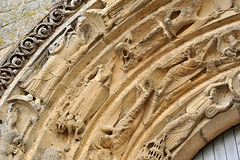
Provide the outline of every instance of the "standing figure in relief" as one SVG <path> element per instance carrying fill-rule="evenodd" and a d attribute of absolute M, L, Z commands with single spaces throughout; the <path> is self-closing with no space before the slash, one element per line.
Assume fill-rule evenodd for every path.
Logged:
<path fill-rule="evenodd" d="M 35 97 L 40 99 L 46 102 L 47 101 L 47 97 L 49 94 L 63 77 L 71 66 L 74 65 L 73 63 L 77 62 L 82 54 L 83 54 L 87 51 L 88 47 L 86 38 L 84 37 L 84 33 L 81 33 L 80 29 L 81 25 L 80 27 L 81 22 L 78 22 L 76 27 L 76 31 L 71 31 L 73 27 L 69 26 L 68 26 L 62 36 L 59 37 L 49 48 L 50 57 L 45 64 L 38 74 L 31 79 L 23 85 L 24 89 Z"/>
<path fill-rule="evenodd" d="M 153 80 L 151 79 L 147 79 L 142 83 L 140 84 L 136 87 L 139 92 L 139 94 L 135 103 L 122 119 L 120 119 L 118 123 L 113 127 L 102 127 L 103 132 L 107 133 L 106 134 L 100 137 L 100 144 L 105 148 L 110 148 L 113 153 L 114 157 L 114 160 L 118 160 L 121 159 L 121 155 L 123 154 L 126 147 L 132 135 L 137 128 L 139 124 L 140 123 L 144 112 L 145 104 L 153 90 Z"/>
<path fill-rule="evenodd" d="M 230 89 L 232 84 L 227 83 L 231 81 L 227 80 L 226 82 L 215 83 L 206 88 L 204 92 L 206 94 L 193 106 L 188 106 L 186 109 L 186 113 L 168 123 L 155 138 L 151 141 L 147 143 L 138 156 L 139 160 L 150 158 L 157 158 L 161 157 L 161 160 L 165 158 L 169 159 L 172 156 L 169 156 L 172 151 L 186 140 L 193 130 L 197 125 L 204 117 L 209 118 L 213 117 L 219 113 L 226 111 L 232 106 L 233 102 L 233 98 L 231 98 L 222 102 L 222 97 L 219 96 L 219 88 L 226 86 Z M 157 148 L 162 148 L 160 144 L 164 144 L 164 153 L 160 154 L 161 151 Z M 164 143 L 161 141 L 164 140 Z"/>
<path fill-rule="evenodd" d="M 98 66 L 85 77 L 85 84 L 83 90 L 82 90 L 80 95 L 74 100 L 72 105 L 70 105 L 74 107 L 68 109 L 63 113 L 62 113 L 57 122 L 57 128 L 59 133 L 63 133 L 66 129 L 68 133 L 68 137 L 67 146 L 65 147 L 65 151 L 69 151 L 72 137 L 74 136 L 74 139 L 80 139 L 80 135 L 84 130 L 85 126 L 85 122 L 90 118 L 97 112 L 107 99 L 109 95 L 109 87 L 111 82 L 112 74 L 112 69 L 115 63 L 110 60 L 108 64 L 100 65 Z"/>

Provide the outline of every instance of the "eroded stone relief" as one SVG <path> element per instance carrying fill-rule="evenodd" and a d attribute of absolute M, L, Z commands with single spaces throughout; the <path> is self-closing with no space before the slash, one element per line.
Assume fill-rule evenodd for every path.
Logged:
<path fill-rule="evenodd" d="M 81 134 L 84 130 L 86 125 L 85 122 L 95 114 L 107 99 L 109 95 L 109 86 L 111 82 L 112 72 L 112 68 L 114 64 L 114 63 L 110 62 L 112 66 L 106 65 L 102 65 L 98 66 L 92 71 L 84 78 L 85 80 L 84 88 L 81 93 L 81 96 L 77 97 L 77 98 L 74 102 L 70 108 L 68 108 L 62 113 L 57 122 L 57 126 L 58 132 L 62 133 L 66 130 L 67 130 L 68 136 L 68 141 L 65 150 L 68 151 L 70 150 L 70 145 L 72 137 L 73 136 L 75 140 L 80 140 L 81 138 Z M 89 98 L 84 97 L 88 94 Z"/>
<path fill-rule="evenodd" d="M 118 123 L 113 126 L 115 127 L 102 126 L 102 131 L 107 134 L 102 136 L 101 136 L 99 140 L 102 147 L 106 148 L 110 148 L 116 159 L 121 159 L 121 155 L 124 151 L 126 147 L 126 145 L 134 131 L 138 125 L 140 121 L 144 111 L 144 105 L 146 101 L 152 92 L 153 90 L 153 80 L 151 79 L 145 79 L 142 83 L 144 84 L 140 84 L 136 87 L 138 91 L 138 95 L 135 103 L 133 107 L 128 111 L 124 117 L 120 119 Z"/>
<path fill-rule="evenodd" d="M 46 103 L 50 94 L 54 89 L 58 83 L 64 76 L 68 71 L 72 69 L 77 62 L 85 55 L 89 48 L 89 46 L 102 34 L 96 32 L 97 30 L 96 26 L 95 26 L 86 20 L 85 17 L 79 17 L 76 21 L 76 26 L 75 24 L 74 29 L 72 25 L 67 26 L 67 27 L 61 36 L 56 39 L 48 48 L 47 52 L 48 58 L 40 70 L 35 76 L 28 78 L 28 80 L 24 79 L 21 86 L 28 93 Z"/>
<path fill-rule="evenodd" d="M 6 97 L 0 100 L 1 108 L 0 117 L 1 145 L 1 155 L 3 159 L 48 159 L 63 160 L 80 159 L 91 160 L 156 159 L 160 160 L 182 158 L 179 153 L 185 149 L 187 145 L 198 133 L 204 144 L 224 130 L 240 122 L 239 111 L 232 116 L 233 121 L 224 127 L 207 129 L 217 134 L 213 135 L 204 132 L 205 128 L 212 123 L 220 122 L 223 115 L 228 119 L 229 114 L 239 109 L 240 96 L 239 89 L 239 51 L 240 27 L 238 9 L 240 2 L 229 0 L 225 1 L 219 0 L 194 0 L 190 1 L 180 0 L 173 1 L 141 0 L 134 1 L 118 0 L 91 0 L 87 1 L 71 0 L 65 0 L 59 4 L 19 43 L 16 48 L 2 64 L 0 81 L 1 93 Z M 189 159 L 194 156 L 196 150 L 190 149 Z M 203 146 L 198 145 L 197 151 Z"/>
<path fill-rule="evenodd" d="M 17 123 L 19 120 L 19 112 L 22 111 L 16 104 L 10 103 L 9 106 L 6 121 L 4 122 L 0 125 L 1 135 L 1 140 L 0 149 L 1 155 L 0 153 L 1 159 L 10 159 L 8 160 L 15 159 L 22 159 L 25 152 L 26 146 L 23 144 L 25 143 L 23 140 L 24 136 L 26 133 L 32 122 L 32 119 L 30 118 L 26 120 L 24 126 L 20 126 L 24 128 L 18 128 Z"/>
<path fill-rule="evenodd" d="M 72 29 L 70 25 L 65 31 L 62 36 L 61 36 L 50 46 L 49 47 L 48 51 L 50 55 L 49 59 L 47 61 L 42 68 L 39 73 L 28 81 L 23 84 L 22 87 L 28 92 L 34 96 L 44 101 L 47 97 L 47 96 L 55 86 L 62 78 L 66 73 L 72 62 L 73 64 L 75 60 L 79 60 L 75 57 L 79 56 L 80 58 L 81 54 L 77 52 L 79 48 L 86 44 L 86 39 L 81 33 L 77 33 L 74 31 L 71 32 Z M 77 32 L 79 32 L 78 25 L 77 23 L 77 29 L 76 27 Z"/>
<path fill-rule="evenodd" d="M 72 0 L 73 1 L 64 0 L 55 7 L 36 27 L 34 27 L 27 37 L 26 37 L 19 43 L 17 47 L 1 65 L 1 82 L 0 86 L 1 90 L 1 95 L 3 94 L 5 90 L 8 86 L 13 80 L 13 79 L 33 54 L 46 39 L 49 38 L 59 25 L 61 25 L 66 17 L 70 15 L 69 14 L 74 12 L 83 2 L 82 1 Z"/>
<path fill-rule="evenodd" d="M 215 83 L 207 87 L 204 92 L 204 96 L 198 99 L 194 106 L 187 106 L 185 114 L 179 116 L 178 118 L 174 119 L 168 123 L 154 139 L 147 143 L 145 145 L 140 154 L 138 159 L 171 159 L 171 151 L 172 151 L 186 140 L 189 135 L 195 127 L 204 117 L 209 118 L 213 117 L 219 113 L 224 112 L 230 108 L 233 104 L 233 97 L 225 100 L 219 93 L 224 92 L 219 89 L 222 87 L 228 87 L 229 91 L 231 86 L 234 91 L 240 86 L 233 86 L 232 81 L 228 79 L 236 76 L 232 76 L 226 80 L 228 81 Z M 239 71 L 236 71 L 237 75 L 239 75 Z M 235 95 L 239 97 L 240 95 Z"/>

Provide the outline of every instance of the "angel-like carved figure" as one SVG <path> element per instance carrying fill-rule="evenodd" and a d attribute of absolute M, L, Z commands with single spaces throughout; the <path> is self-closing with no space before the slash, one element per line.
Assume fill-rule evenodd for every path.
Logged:
<path fill-rule="evenodd" d="M 19 133 L 19 131 L 16 127 L 16 123 L 18 119 L 19 109 L 20 108 L 14 107 L 13 108 L 13 104 L 10 104 L 9 107 L 6 121 L 2 124 L 0 124 L 0 159 L 3 160 L 15 160 L 20 159 L 20 158 L 23 154 L 21 150 L 22 140 L 24 135 L 31 123 L 31 120 L 29 120 L 21 133 Z"/>
<path fill-rule="evenodd" d="M 186 52 L 187 60 L 169 69 L 169 70 L 166 75 L 163 79 L 162 82 L 157 89 L 156 93 L 157 91 L 158 96 L 160 96 L 164 95 L 165 91 L 172 83 L 174 81 L 181 77 L 183 77 L 191 74 L 197 70 L 195 69 L 207 67 L 206 66 L 206 62 L 203 61 L 203 59 L 204 55 L 200 55 L 199 50 L 195 51 L 196 53 L 196 54 L 192 59 L 191 57 L 192 51 L 191 49 L 193 48 L 188 48 L 188 50 Z"/>
<path fill-rule="evenodd" d="M 155 158 L 159 153 L 158 147 L 156 147 L 164 137 L 165 156 L 162 155 L 162 159 L 166 159 L 166 154 L 170 158 L 169 154 L 177 147 L 185 141 L 191 133 L 195 127 L 204 117 L 209 118 L 213 117 L 219 113 L 227 111 L 233 104 L 233 98 L 230 98 L 221 102 L 223 97 L 219 96 L 221 86 L 222 87 L 227 87 L 233 94 L 233 88 L 234 84 L 232 78 L 235 76 L 229 76 L 226 81 L 222 82 L 215 83 L 206 88 L 204 92 L 205 96 L 204 96 L 193 106 L 188 106 L 185 113 L 177 118 L 168 123 L 154 139 L 147 143 L 138 156 L 139 160 L 143 160 L 147 157 Z M 235 74 L 239 74 L 239 71 L 234 73 Z M 234 86 L 238 89 L 240 86 Z"/>
<path fill-rule="evenodd" d="M 67 72 L 83 55 L 88 49 L 91 43 L 90 41 L 87 45 L 87 40 L 81 30 L 81 18 L 79 18 L 78 23 L 76 27 L 76 31 L 72 31 L 72 27 L 68 26 L 62 36 L 61 36 L 50 46 L 48 50 L 50 54 L 50 57 L 45 64 L 38 74 L 36 75 L 31 79 L 23 84 L 22 86 L 24 89 L 35 97 L 40 99 L 46 102 L 48 96 L 54 88 Z"/>
<path fill-rule="evenodd" d="M 179 86 L 185 82 L 184 80 L 192 78 L 194 75 L 196 73 L 202 69 L 207 68 L 208 70 L 211 66 L 210 65 L 210 61 L 204 61 L 205 56 L 211 47 L 215 44 L 216 40 L 217 39 L 211 39 L 207 44 L 205 47 L 201 48 L 197 46 L 189 46 L 184 53 L 181 58 L 177 59 L 177 60 L 170 58 L 170 61 L 164 62 L 162 66 L 161 64 L 158 68 L 159 69 L 165 69 L 171 67 L 163 78 L 160 84 L 156 90 L 153 97 L 153 102 L 151 106 L 150 111 L 147 117 L 147 121 L 159 106 L 161 100 L 164 100 L 163 97 L 173 90 L 178 86 Z M 176 86 L 171 85 L 175 82 L 175 83 L 178 82 Z M 184 60 L 184 56 L 185 58 L 187 60 Z M 172 95 L 168 96 L 171 97 Z"/>
<path fill-rule="evenodd" d="M 115 159 L 120 159 L 121 155 L 126 147 L 127 143 L 131 137 L 131 136 L 136 129 L 139 124 L 140 121 L 143 114 L 145 103 L 152 92 L 153 90 L 153 80 L 151 79 L 145 79 L 143 83 L 138 85 L 137 89 L 139 93 L 138 97 L 134 105 L 120 121 L 113 127 L 102 127 L 103 132 L 107 133 L 106 134 L 100 137 L 100 144 L 105 148 L 110 148 L 111 150 L 114 154 Z"/>
<path fill-rule="evenodd" d="M 205 50 L 203 54 L 201 53 L 200 53 L 199 49 L 196 49 L 194 52 L 192 47 L 188 47 L 185 53 L 186 53 L 187 60 L 182 62 L 182 63 L 176 65 L 169 69 L 169 70 L 156 90 L 153 99 L 153 103 L 149 114 L 152 114 L 155 110 L 158 105 L 159 105 L 160 101 L 161 98 L 166 94 L 165 92 L 170 86 L 174 81 L 177 81 L 182 78 L 190 75 L 194 73 L 197 69 L 201 68 L 205 68 L 207 66 L 207 62 L 203 61 L 206 51 Z M 192 59 L 191 55 L 195 54 L 193 58 Z"/>
<path fill-rule="evenodd" d="M 81 93 L 81 94 L 74 103 L 72 108 L 67 109 L 64 113 L 62 113 L 57 122 L 57 126 L 58 132 L 63 133 L 66 129 L 68 133 L 68 140 L 66 148 L 65 146 L 65 151 L 69 151 L 70 149 L 71 140 L 74 139 L 80 139 L 80 134 L 84 131 L 85 125 L 85 121 L 86 121 L 94 115 L 104 103 L 107 99 L 109 95 L 109 87 L 111 82 L 112 74 L 112 69 L 114 65 L 114 62 L 109 61 L 109 63 L 102 65 L 97 66 L 96 68 L 85 77 L 85 82 L 84 87 Z M 85 97 L 88 96 L 88 98 Z"/>

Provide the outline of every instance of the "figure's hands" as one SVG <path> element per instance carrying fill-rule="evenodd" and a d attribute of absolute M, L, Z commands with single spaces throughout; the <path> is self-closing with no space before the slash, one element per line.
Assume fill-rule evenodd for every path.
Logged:
<path fill-rule="evenodd" d="M 18 153 L 19 149 L 20 148 L 18 148 L 14 146 L 13 146 L 12 150 L 13 148 L 12 153 L 12 154 L 16 155 Z"/>
<path fill-rule="evenodd" d="M 137 89 L 145 92 L 152 92 L 154 88 L 153 87 L 153 79 L 149 78 L 146 79 L 141 83 L 138 85 L 137 84 Z"/>
<path fill-rule="evenodd" d="M 227 103 L 226 108 L 227 109 L 228 109 L 232 106 L 234 102 L 233 103 L 233 99 L 232 99 Z"/>
<path fill-rule="evenodd" d="M 69 69 L 71 70 L 74 66 L 76 63 L 77 62 L 73 59 L 74 60 L 69 61 Z"/>
<path fill-rule="evenodd" d="M 20 145 L 21 145 L 22 141 L 22 136 L 17 136 L 19 137 L 14 138 L 12 143 L 17 146 Z"/>
<path fill-rule="evenodd" d="M 65 115 L 64 117 L 63 116 L 59 117 L 59 118 L 57 122 L 57 130 L 59 133 L 63 133 L 66 129 L 67 128 L 66 125 Z"/>

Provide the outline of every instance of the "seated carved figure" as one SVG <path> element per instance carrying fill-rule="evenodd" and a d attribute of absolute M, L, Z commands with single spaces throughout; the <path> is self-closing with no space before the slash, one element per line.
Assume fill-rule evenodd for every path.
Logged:
<path fill-rule="evenodd" d="M 58 132 L 62 133 L 67 130 L 68 134 L 68 138 L 67 145 L 65 148 L 66 151 L 69 151 L 70 149 L 71 140 L 74 133 L 74 137 L 73 139 L 77 140 L 81 139 L 80 135 L 84 130 L 85 126 L 85 122 L 95 114 L 107 99 L 109 94 L 109 86 L 111 81 L 112 73 L 111 69 L 112 70 L 114 63 L 110 62 L 110 64 L 102 65 L 97 66 L 96 68 L 85 77 L 85 84 L 83 89 L 80 95 L 74 103 L 72 108 L 67 109 L 59 118 L 57 122 L 57 126 Z M 86 94 L 87 95 L 92 98 L 86 98 Z"/>

